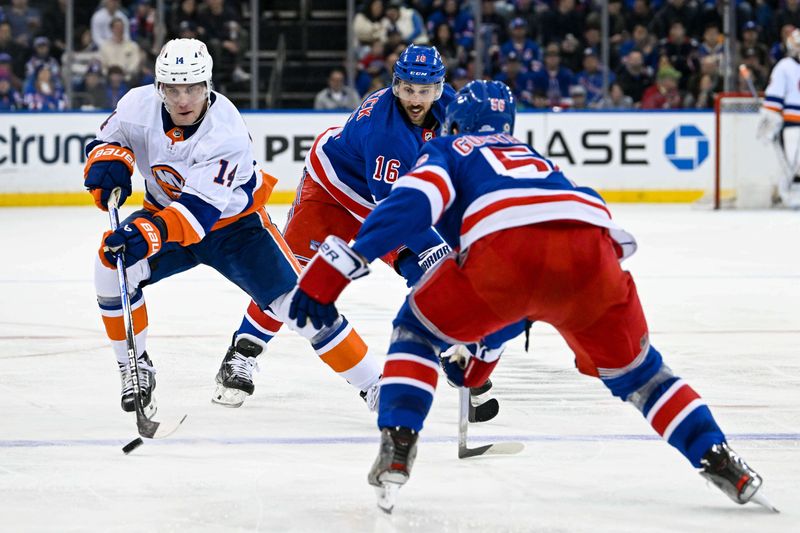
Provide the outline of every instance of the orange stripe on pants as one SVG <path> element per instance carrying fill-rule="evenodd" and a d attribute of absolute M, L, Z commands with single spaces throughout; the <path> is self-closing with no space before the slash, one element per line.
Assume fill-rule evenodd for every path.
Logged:
<path fill-rule="evenodd" d="M 110 317 L 106 316 L 101 316 L 109 339 L 113 341 L 122 341 L 126 340 L 126 333 L 123 316 Z M 148 317 L 145 303 L 132 311 L 132 317 L 134 328 L 134 334 L 140 334 L 148 325 Z"/>
<path fill-rule="evenodd" d="M 353 368 L 365 358 L 367 351 L 367 345 L 354 329 L 340 343 L 325 353 L 320 355 L 320 358 L 337 373 L 345 372 Z"/>

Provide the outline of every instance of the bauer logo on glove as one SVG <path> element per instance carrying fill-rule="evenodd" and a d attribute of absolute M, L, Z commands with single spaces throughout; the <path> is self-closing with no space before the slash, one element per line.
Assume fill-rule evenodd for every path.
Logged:
<path fill-rule="evenodd" d="M 119 228 L 115 231 L 105 233 L 100 252 L 100 256 L 103 263 L 110 268 L 116 268 L 116 256 L 122 252 L 126 265 L 131 265 L 156 253 L 161 250 L 163 239 L 165 232 L 159 227 L 165 223 L 159 223 L 160 218 L 156 217 L 151 221 L 143 217 L 139 217 Z"/>

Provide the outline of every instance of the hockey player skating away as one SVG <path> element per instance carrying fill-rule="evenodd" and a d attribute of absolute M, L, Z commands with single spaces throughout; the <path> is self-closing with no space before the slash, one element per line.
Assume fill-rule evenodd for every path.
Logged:
<path fill-rule="evenodd" d="M 708 407 L 689 384 L 674 374 L 650 342 L 647 325 L 631 275 L 620 268 L 619 261 L 635 252 L 635 239 L 616 225 L 601 197 L 592 189 L 576 186 L 550 161 L 511 135 L 515 117 L 513 96 L 503 83 L 475 81 L 462 88 L 448 108 L 443 132 L 457 135 L 438 138 L 425 145 L 414 168 L 398 180 L 389 196 L 368 217 L 351 247 L 332 235 L 301 275 L 290 311 L 291 317 L 319 316 L 327 324 L 338 316 L 333 303 L 349 282 L 369 273 L 368 263 L 391 248 L 409 232 L 417 232 L 432 223 L 457 252 L 439 263 L 414 287 L 393 323 L 394 329 L 384 370 L 379 406 L 380 449 L 367 480 L 379 489 L 381 507 L 391 510 L 391 496 L 409 477 L 416 453 L 417 438 L 430 407 L 437 382 L 436 361 L 442 346 L 485 340 L 486 348 L 467 360 L 450 361 L 445 366 L 450 381 L 470 387 L 483 382 L 498 362 L 503 334 L 520 332 L 524 318 L 553 324 L 573 350 L 579 372 L 600 378 L 615 396 L 636 406 L 656 431 L 737 504 L 760 500 L 761 477 L 730 449 Z"/>
<path fill-rule="evenodd" d="M 229 100 L 211 89 L 212 59 L 203 43 L 193 39 L 178 39 L 167 42 L 155 61 L 156 86 L 139 87 L 127 93 L 87 147 L 85 183 L 100 208 L 106 210 L 111 190 L 122 188 L 122 201 L 131 193 L 131 176 L 135 164 L 145 179 L 145 205 L 122 222 L 115 232 L 106 232 L 96 261 L 95 282 L 99 306 L 122 376 L 121 404 L 124 411 L 134 411 L 133 385 L 127 362 L 125 335 L 115 263 L 116 253 L 125 254 L 143 402 L 150 417 L 154 412 L 155 369 L 145 349 L 148 320 L 142 288 L 201 264 L 209 265 L 245 291 L 261 307 L 282 318 L 288 311 L 288 293 L 295 285 L 299 268 L 277 228 L 273 225 L 264 207 L 275 180 L 258 169 L 249 134 L 241 116 Z M 366 346 L 344 317 L 323 327 L 306 326 L 297 330 L 317 348 L 322 347 L 350 362 L 349 382 L 358 390 L 376 389 L 381 369 L 378 359 L 367 354 Z"/>
<path fill-rule="evenodd" d="M 777 191 L 782 203 L 788 207 L 796 208 L 800 207 L 800 136 L 800 29 L 794 29 L 786 40 L 787 57 L 782 58 L 772 70 L 761 111 L 761 117 L 757 132 L 758 138 L 767 143 L 775 143 L 777 155 L 780 159 L 783 178 L 777 184 Z"/>
<path fill-rule="evenodd" d="M 444 83 L 445 67 L 438 52 L 433 47 L 410 45 L 400 56 L 395 65 L 392 85 L 369 95 L 351 115 L 344 127 L 330 128 L 318 136 L 306 157 L 306 164 L 284 232 L 284 238 L 300 264 L 305 267 L 327 235 L 334 235 L 349 243 L 378 202 L 387 197 L 396 179 L 411 168 L 422 145 L 436 136 L 443 122 L 446 107 L 453 99 L 453 89 Z M 281 327 L 281 319 L 251 301 L 216 376 L 217 388 L 212 399 L 221 406 L 238 407 L 254 391 L 253 374 L 256 358 Z M 389 251 L 384 259 L 412 286 L 425 270 L 451 250 L 429 226 L 417 235 L 409 234 L 398 250 Z M 330 351 L 324 346 L 315 346 L 321 359 L 335 371 L 347 378 L 353 363 L 340 353 Z M 377 397 L 364 395 L 369 405 L 375 405 Z"/>

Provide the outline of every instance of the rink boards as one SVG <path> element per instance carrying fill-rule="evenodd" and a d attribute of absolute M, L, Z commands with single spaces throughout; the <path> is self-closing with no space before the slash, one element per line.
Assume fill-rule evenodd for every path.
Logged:
<path fill-rule="evenodd" d="M 710 112 L 585 112 L 565 111 L 561 112 L 522 112 L 517 115 L 515 135 L 548 156 L 574 180 L 601 190 L 609 201 L 695 202 L 712 186 L 714 174 L 714 115 Z M 71 112 L 67 113 L 17 113 L 0 115 L 0 205 L 78 205 L 92 203 L 82 186 L 84 157 L 82 148 L 109 114 L 105 112 Z M 291 201 L 304 165 L 304 158 L 316 135 L 329 127 L 342 124 L 348 119 L 348 114 L 336 113 L 271 111 L 243 113 L 253 139 L 255 156 L 264 169 L 280 179 L 271 202 L 286 203 Z M 134 180 L 134 190 L 141 190 L 142 180 Z"/>

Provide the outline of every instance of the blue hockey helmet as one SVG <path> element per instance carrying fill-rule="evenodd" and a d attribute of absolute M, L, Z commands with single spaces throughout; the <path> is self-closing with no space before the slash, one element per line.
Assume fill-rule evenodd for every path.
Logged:
<path fill-rule="evenodd" d="M 399 90 L 403 84 L 432 86 L 430 91 L 426 90 L 420 91 L 410 91 L 418 98 L 429 101 L 438 100 L 441 96 L 443 89 L 445 74 L 445 67 L 440 55 L 435 47 L 416 45 L 410 45 L 402 53 L 395 63 L 392 87 L 393 93 L 396 97 L 401 98 L 410 96 Z"/>
<path fill-rule="evenodd" d="M 457 92 L 454 100 L 447 106 L 445 122 L 443 128 L 442 135 L 448 135 L 452 133 L 456 126 L 459 133 L 468 133 L 499 132 L 512 133 L 515 119 L 515 100 L 510 90 L 504 83 L 497 81 L 474 80 L 463 87 Z"/>

